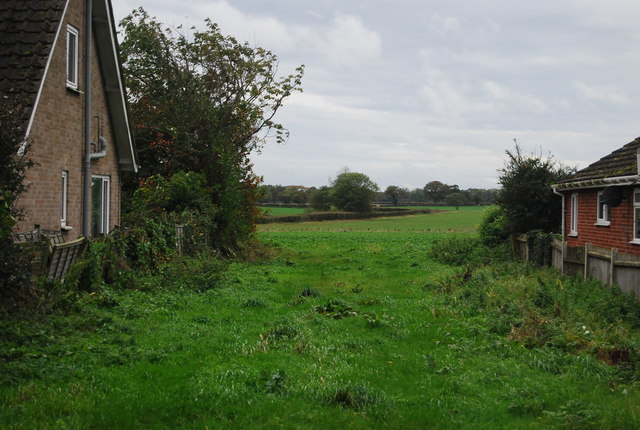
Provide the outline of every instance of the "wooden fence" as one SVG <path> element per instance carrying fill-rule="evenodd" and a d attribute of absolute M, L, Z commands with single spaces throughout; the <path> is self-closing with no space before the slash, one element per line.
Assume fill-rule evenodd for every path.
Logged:
<path fill-rule="evenodd" d="M 625 292 L 632 294 L 640 301 L 640 255 L 635 255 L 619 253 L 615 248 L 611 249 L 596 247 L 589 243 L 584 246 L 572 247 L 568 246 L 566 242 L 555 239 L 551 246 L 551 265 L 564 274 L 585 279 L 597 279 L 606 286 L 617 285 Z M 526 235 L 521 235 L 514 238 L 514 254 L 517 259 L 529 261 L 529 248 Z"/>

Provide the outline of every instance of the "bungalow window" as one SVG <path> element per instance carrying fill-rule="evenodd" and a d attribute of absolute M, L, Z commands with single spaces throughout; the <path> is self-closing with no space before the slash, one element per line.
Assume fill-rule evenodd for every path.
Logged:
<path fill-rule="evenodd" d="M 610 226 L 609 207 L 604 203 L 602 197 L 604 192 L 600 191 L 597 195 L 597 220 L 596 225 Z"/>
<path fill-rule="evenodd" d="M 78 86 L 78 65 L 79 61 L 78 52 L 78 30 L 71 26 L 67 26 L 67 57 L 66 80 L 67 87 L 77 90 Z"/>
<path fill-rule="evenodd" d="M 92 232 L 92 236 L 105 235 L 109 233 L 109 221 L 110 199 L 110 176 L 104 176 L 96 175 L 92 177 L 92 190 L 91 210 Z"/>
<path fill-rule="evenodd" d="M 636 189 L 634 192 L 634 242 L 640 242 L 640 189 Z"/>
<path fill-rule="evenodd" d="M 578 194 L 574 192 L 571 196 L 570 219 L 570 235 L 577 236 L 578 232 Z"/>
<path fill-rule="evenodd" d="M 62 171 L 61 178 L 61 228 L 64 229 L 67 227 L 67 212 L 68 190 L 68 171 Z"/>

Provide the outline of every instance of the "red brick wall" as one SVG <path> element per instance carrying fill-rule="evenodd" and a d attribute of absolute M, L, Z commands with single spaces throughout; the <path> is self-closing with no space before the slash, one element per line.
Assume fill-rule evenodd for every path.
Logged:
<path fill-rule="evenodd" d="M 565 192 L 565 213 L 566 239 L 569 246 L 583 246 L 588 242 L 603 248 L 617 248 L 619 252 L 629 254 L 640 254 L 640 245 L 630 243 L 633 239 L 633 187 L 624 187 L 624 198 L 620 206 L 613 208 L 609 208 L 610 220 L 610 226 L 596 225 L 597 217 L 597 193 L 603 189 L 578 190 L 578 231 L 575 237 L 570 236 L 571 204 L 571 192 Z"/>
<path fill-rule="evenodd" d="M 26 212 L 26 218 L 18 223 L 16 231 L 32 229 L 34 224 L 40 224 L 43 229 L 61 229 L 61 201 L 62 197 L 61 176 L 63 170 L 68 171 L 67 225 L 74 229 L 62 232 L 69 241 L 82 235 L 82 222 L 84 127 L 84 95 L 86 86 L 84 80 L 84 58 L 86 35 L 83 0 L 70 0 L 53 53 L 39 102 L 36 108 L 29 138 L 32 146 L 31 155 L 38 164 L 27 171 L 28 192 L 21 197 L 18 203 Z M 111 200 L 110 223 L 111 227 L 119 223 L 120 213 L 120 181 L 117 155 L 107 108 L 105 93 L 94 39 L 92 61 L 92 122 L 91 141 L 97 141 L 98 123 L 97 115 L 101 118 L 102 132 L 108 143 L 107 157 L 92 162 L 92 173 L 111 177 Z M 66 34 L 67 24 L 79 30 L 79 49 L 78 92 L 70 91 L 66 86 Z"/>

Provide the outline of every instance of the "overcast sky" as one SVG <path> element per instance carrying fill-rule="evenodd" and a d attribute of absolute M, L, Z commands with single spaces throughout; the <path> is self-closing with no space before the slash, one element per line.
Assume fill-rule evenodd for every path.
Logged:
<path fill-rule="evenodd" d="M 581 168 L 640 136 L 640 1 L 636 0 L 303 0 L 188 0 L 112 0 L 117 22 L 139 5 L 168 25 L 200 25 L 207 16 L 220 25 L 222 32 L 272 51 L 279 57 L 281 75 L 292 73 L 297 66 L 305 64 L 304 93 L 291 96 L 276 118 L 291 132 L 286 145 L 269 144 L 254 158 L 256 174 L 263 175 L 265 184 L 322 186 L 343 167 L 369 175 L 383 189 L 392 184 L 416 189 L 435 179 L 465 188 L 496 188 L 497 170 L 503 166 L 506 149 L 513 149 L 515 137 L 525 152 L 551 153 L 559 161 Z"/>

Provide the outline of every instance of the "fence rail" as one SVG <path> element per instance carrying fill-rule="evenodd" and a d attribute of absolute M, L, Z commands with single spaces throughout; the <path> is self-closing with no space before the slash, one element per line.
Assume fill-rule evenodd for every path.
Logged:
<path fill-rule="evenodd" d="M 583 246 L 568 246 L 567 242 L 555 239 L 551 245 L 551 265 L 562 273 L 568 275 L 588 279 L 593 278 L 608 286 L 617 285 L 625 292 L 632 294 L 640 301 L 640 255 L 635 255 L 619 253 L 615 248 L 609 249 L 595 246 L 588 242 Z M 529 262 L 529 248 L 526 235 L 517 235 L 513 240 L 515 258 Z"/>

